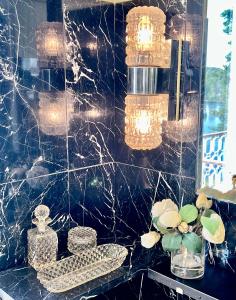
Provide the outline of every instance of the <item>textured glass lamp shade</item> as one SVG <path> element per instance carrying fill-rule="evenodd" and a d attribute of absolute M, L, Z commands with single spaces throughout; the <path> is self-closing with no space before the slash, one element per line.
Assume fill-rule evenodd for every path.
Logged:
<path fill-rule="evenodd" d="M 65 50 L 64 38 L 63 27 L 63 23 L 57 22 L 42 22 L 38 27 L 36 33 L 36 45 L 39 62 L 39 66 L 42 68 L 64 68 Z"/>
<path fill-rule="evenodd" d="M 200 67 L 201 53 L 201 47 L 202 17 L 199 15 L 194 14 L 192 15 L 189 14 L 185 15 L 177 15 L 172 18 L 172 28 L 171 33 L 172 39 L 185 41 L 189 42 L 190 61 L 193 66 L 197 66 Z"/>
<path fill-rule="evenodd" d="M 142 66 L 154 67 L 169 68 L 170 66 L 171 48 L 171 44 L 170 40 L 166 40 L 164 35 L 165 31 L 165 25 L 166 17 L 163 11 L 156 7 L 149 7 L 146 6 L 142 7 L 136 7 L 130 10 L 127 16 L 126 39 L 127 45 L 126 52 L 127 56 L 126 59 L 126 63 L 129 67 Z"/>
<path fill-rule="evenodd" d="M 69 129 L 70 121 L 72 118 L 74 110 L 73 99 L 72 95 L 66 92 L 51 92 L 47 93 L 39 93 L 39 100 L 40 98 L 39 107 L 39 123 L 40 129 L 44 134 L 48 135 L 61 136 L 66 135 Z"/>
<path fill-rule="evenodd" d="M 166 94 L 162 94 L 158 95 L 128 95 L 125 101 L 126 105 L 125 112 L 126 115 L 125 120 L 125 141 L 128 146 L 133 149 L 138 150 L 149 150 L 157 148 L 162 142 L 162 129 L 161 125 L 163 120 L 167 120 L 168 112 L 168 102 L 169 96 Z"/>

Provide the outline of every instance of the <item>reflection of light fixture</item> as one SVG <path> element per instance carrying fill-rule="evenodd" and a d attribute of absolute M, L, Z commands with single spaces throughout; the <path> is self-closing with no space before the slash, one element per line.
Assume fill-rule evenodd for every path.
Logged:
<path fill-rule="evenodd" d="M 127 46 L 126 51 L 127 55 L 126 60 L 126 64 L 131 67 L 134 66 L 154 66 L 158 67 L 167 68 L 170 66 L 170 60 L 171 44 L 170 40 L 166 40 L 164 35 L 165 31 L 165 24 L 166 19 L 165 15 L 163 11 L 157 7 L 149 7 L 145 6 L 143 7 L 136 7 L 130 10 L 127 16 Z"/>
<path fill-rule="evenodd" d="M 39 100 L 40 98 L 39 107 L 39 120 L 40 130 L 47 135 L 53 135 L 58 136 L 67 134 L 70 122 L 72 118 L 74 110 L 73 102 L 73 98 L 71 94 L 67 92 L 47 92 L 39 93 Z"/>
<path fill-rule="evenodd" d="M 169 139 L 174 142 L 183 142 L 190 143 L 196 141 L 198 136 L 198 102 L 196 97 L 196 99 L 192 99 L 190 98 L 190 102 L 185 105 L 184 110 L 184 114 L 182 119 L 178 121 L 164 121 L 162 125 L 162 128 L 163 132 L 167 137 Z M 194 96 L 190 96 L 188 97 L 193 97 Z"/>
<path fill-rule="evenodd" d="M 161 135 L 162 131 L 161 126 L 162 121 L 167 119 L 168 107 L 168 94 L 161 94 L 159 95 L 128 95 L 126 98 L 126 106 L 125 111 L 126 115 L 125 122 L 125 141 L 127 145 L 133 149 L 140 150 L 149 150 L 153 149 L 157 147 L 161 144 L 162 140 L 162 136 Z"/>
<path fill-rule="evenodd" d="M 97 53 L 95 52 L 99 49 L 98 48 L 97 42 L 89 42 L 89 44 L 88 42 L 86 46 L 90 51 L 92 53 Z"/>
<path fill-rule="evenodd" d="M 83 114 L 86 119 L 96 119 L 102 117 L 104 115 L 103 111 L 95 108 L 93 108 L 93 109 L 85 111 Z"/>
<path fill-rule="evenodd" d="M 36 33 L 36 42 L 37 52 L 39 60 L 39 66 L 42 68 L 63 68 L 64 64 L 65 51 L 64 38 L 63 27 L 63 23 L 57 22 L 42 22 L 38 27 Z"/>
<path fill-rule="evenodd" d="M 172 39 L 185 41 L 190 43 L 189 44 L 190 56 L 191 65 L 200 67 L 201 51 L 201 40 L 202 22 L 202 18 L 200 15 L 192 14 L 188 14 L 186 15 L 177 15 L 172 18 L 172 26 L 171 35 Z"/>

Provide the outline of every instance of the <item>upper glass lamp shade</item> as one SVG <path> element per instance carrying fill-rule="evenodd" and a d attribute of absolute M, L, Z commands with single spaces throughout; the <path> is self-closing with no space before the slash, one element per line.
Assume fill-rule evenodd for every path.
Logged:
<path fill-rule="evenodd" d="M 168 68 L 170 67 L 171 53 L 171 41 L 165 39 L 165 25 L 166 17 L 163 11 L 157 7 L 138 6 L 130 10 L 127 16 L 126 39 L 127 44 L 126 53 L 126 63 L 129 67 L 142 66 Z"/>
<path fill-rule="evenodd" d="M 200 15 L 192 14 L 187 14 L 185 15 L 177 15 L 172 18 L 172 24 L 171 35 L 172 39 L 185 41 L 190 43 L 189 44 L 190 64 L 195 67 L 200 67 L 201 57 L 201 45 L 202 27 L 202 23 L 203 21 L 201 16 Z"/>
<path fill-rule="evenodd" d="M 47 135 L 62 136 L 67 134 L 69 129 L 71 119 L 72 119 L 74 111 L 73 98 L 72 94 L 68 92 L 46 92 L 44 93 L 39 93 L 39 100 L 40 98 L 39 107 L 39 125 L 42 132 Z"/>
<path fill-rule="evenodd" d="M 162 127 L 161 125 L 163 120 L 167 120 L 168 114 L 168 102 L 169 96 L 166 94 L 162 94 L 158 95 L 128 95 L 125 100 L 126 105 L 125 112 L 125 141 L 128 146 L 133 149 L 138 150 L 149 150 L 157 148 L 162 142 Z"/>
<path fill-rule="evenodd" d="M 42 22 L 38 27 L 36 31 L 36 44 L 37 52 L 39 63 L 39 68 L 63 68 L 65 61 L 65 47 L 64 38 L 63 23 L 57 22 Z"/>

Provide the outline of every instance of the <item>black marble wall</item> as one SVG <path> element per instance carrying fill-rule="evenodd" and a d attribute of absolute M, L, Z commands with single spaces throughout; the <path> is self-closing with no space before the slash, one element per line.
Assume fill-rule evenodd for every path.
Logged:
<path fill-rule="evenodd" d="M 187 12 L 180 0 L 129 1 L 125 3 L 114 5 L 108 1 L 66 0 L 62 4 L 63 18 L 60 9 L 60 2 L 28 0 L 3 0 L 0 4 L 0 50 L 1 54 L 0 69 L 0 208 L 0 270 L 26 262 L 27 250 L 26 232 L 31 226 L 32 215 L 36 206 L 42 203 L 50 207 L 53 220 L 52 227 L 57 231 L 60 238 L 60 253 L 66 245 L 66 233 L 69 228 L 79 224 L 93 227 L 98 231 L 99 243 L 113 241 L 128 245 L 139 243 L 139 237 L 150 228 L 151 221 L 150 214 L 152 203 L 159 199 L 170 198 L 178 203 L 191 202 L 195 197 L 195 180 L 197 145 L 197 129 L 192 142 L 186 142 L 183 137 L 178 141 L 172 141 L 164 132 L 162 146 L 150 151 L 136 151 L 129 148 L 124 142 L 124 110 L 126 91 L 125 39 L 126 15 L 131 8 L 137 5 L 152 5 L 160 7 L 170 19 L 173 14 Z M 67 50 L 67 61 L 64 71 L 54 68 L 53 73 L 56 79 L 53 87 L 59 90 L 67 90 L 73 97 L 74 112 L 65 135 L 58 136 L 45 134 L 41 129 L 38 115 L 39 105 L 39 94 L 44 83 L 37 61 L 35 31 L 40 22 L 47 21 L 64 21 Z M 189 60 L 184 59 L 182 71 L 182 114 L 189 97 L 187 93 L 189 80 L 199 82 L 200 65 L 194 69 L 190 67 Z M 190 0 L 189 4 L 195 5 L 199 8 L 200 3 Z M 180 125 L 181 135 L 185 128 Z"/>

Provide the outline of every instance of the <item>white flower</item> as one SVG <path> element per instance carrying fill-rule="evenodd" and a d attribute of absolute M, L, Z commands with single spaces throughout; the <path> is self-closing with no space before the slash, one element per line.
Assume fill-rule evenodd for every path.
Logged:
<path fill-rule="evenodd" d="M 204 208 L 209 209 L 211 208 L 213 203 L 212 200 L 208 200 L 208 199 L 204 193 L 200 193 L 197 199 L 196 203 L 196 207 L 200 209 L 200 208 Z"/>
<path fill-rule="evenodd" d="M 152 248 L 160 239 L 161 238 L 160 234 L 155 231 L 151 231 L 151 232 L 145 234 L 141 236 L 141 242 L 142 246 L 148 249 Z"/>
<path fill-rule="evenodd" d="M 178 212 L 174 211 L 166 211 L 160 216 L 159 221 L 159 222 L 162 227 L 171 228 L 176 228 L 181 222 L 181 218 Z"/>
<path fill-rule="evenodd" d="M 181 222 L 179 226 L 178 225 L 178 230 L 182 233 L 187 233 L 189 230 L 189 225 L 185 222 Z"/>
<path fill-rule="evenodd" d="M 174 211 L 178 212 L 178 206 L 170 199 L 164 199 L 164 200 L 157 202 L 153 205 L 151 213 L 152 213 L 152 218 L 158 217 L 162 215 L 162 214 L 170 211 Z"/>

